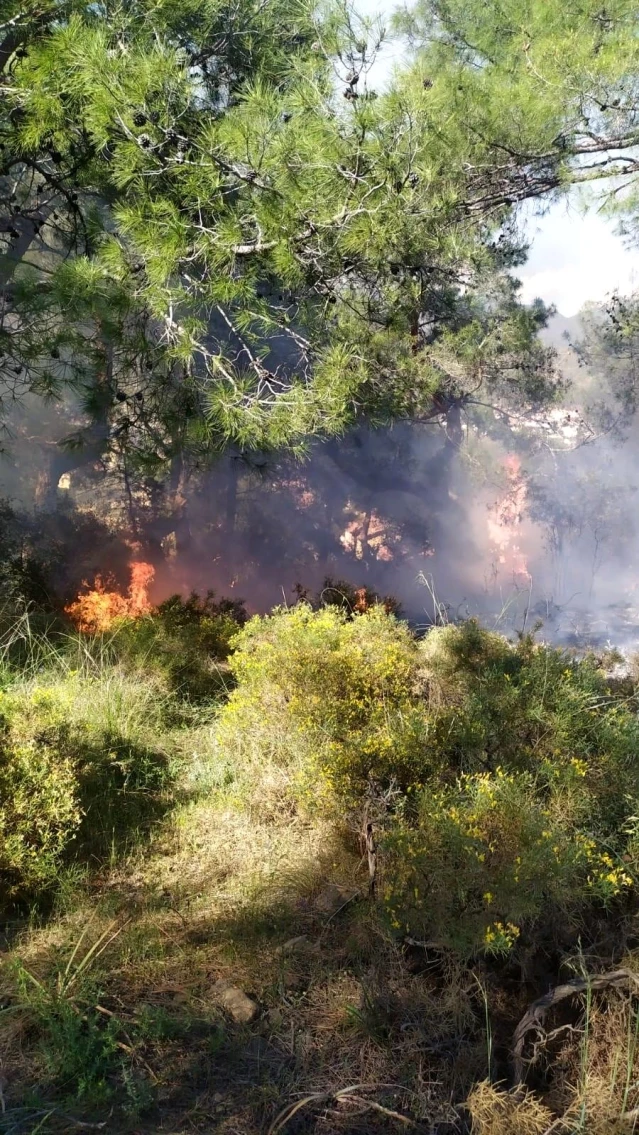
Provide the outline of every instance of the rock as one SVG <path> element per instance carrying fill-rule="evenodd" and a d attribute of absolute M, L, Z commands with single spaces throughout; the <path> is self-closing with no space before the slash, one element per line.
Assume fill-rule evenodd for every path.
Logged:
<path fill-rule="evenodd" d="M 352 901 L 359 892 L 357 889 L 340 886 L 336 884 L 329 884 L 316 896 L 314 904 L 316 910 L 322 913 L 330 914 L 334 914 L 343 906 Z"/>
<path fill-rule="evenodd" d="M 236 1023 L 251 1023 L 259 1013 L 259 1006 L 240 989 L 224 979 L 219 979 L 213 986 L 213 995 L 222 1007 Z"/>
<path fill-rule="evenodd" d="M 300 935 L 289 940 L 280 946 L 276 952 L 280 956 L 293 954 L 312 955 L 316 956 L 322 951 L 319 942 L 311 942 L 306 935 Z"/>

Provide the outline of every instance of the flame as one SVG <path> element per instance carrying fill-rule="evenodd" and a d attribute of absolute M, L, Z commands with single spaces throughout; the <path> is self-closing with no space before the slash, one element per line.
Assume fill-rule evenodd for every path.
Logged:
<path fill-rule="evenodd" d="M 368 610 L 370 605 L 367 598 L 366 588 L 358 588 L 355 592 L 355 602 L 354 609 L 359 613 L 364 613 Z"/>
<path fill-rule="evenodd" d="M 346 528 L 339 538 L 341 544 L 346 551 L 353 554 L 357 560 L 361 560 L 370 555 L 378 561 L 389 562 L 396 557 L 390 542 L 398 543 L 396 535 L 388 531 L 388 525 L 374 508 L 368 515 L 359 510 L 355 519 L 349 522 Z"/>
<path fill-rule="evenodd" d="M 65 611 L 77 628 L 84 633 L 91 634 L 107 630 L 115 620 L 123 617 L 136 618 L 148 613 L 152 607 L 148 594 L 148 590 L 156 572 L 151 564 L 141 561 L 131 563 L 131 580 L 126 596 L 108 588 L 109 582 L 113 586 L 112 581 L 104 581 L 100 575 L 96 576 L 93 589 L 79 595 L 76 600 L 66 607 Z M 82 586 L 88 587 L 86 580 Z"/>
<path fill-rule="evenodd" d="M 526 555 L 520 542 L 521 528 L 525 513 L 527 494 L 527 488 L 521 469 L 521 461 L 515 454 L 509 454 L 503 462 L 508 482 L 508 486 L 505 496 L 489 509 L 487 524 L 490 542 L 497 559 L 497 565 L 499 573 L 503 571 L 515 578 L 522 577 L 527 581 L 531 579 L 527 564 Z"/>

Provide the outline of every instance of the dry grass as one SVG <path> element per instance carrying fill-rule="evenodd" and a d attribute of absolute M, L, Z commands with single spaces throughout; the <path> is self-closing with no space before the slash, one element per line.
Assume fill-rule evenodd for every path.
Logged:
<path fill-rule="evenodd" d="M 0 1095 L 0 1135 L 77 1130 L 76 1123 L 105 1123 L 106 1134 L 214 1132 L 218 1135 L 253 1135 L 270 1130 L 288 1135 L 361 1135 L 412 1129 L 451 1133 L 482 1135 L 615 1135 L 634 1127 L 618 1118 L 639 1105 L 635 1009 L 627 999 L 606 997 L 591 1004 L 586 1022 L 575 1015 L 575 1029 L 554 1040 L 543 1059 L 543 1090 L 516 1095 L 487 1081 L 493 1042 L 506 1046 L 529 993 L 512 991 L 489 969 L 461 967 L 450 955 L 403 947 L 390 935 L 368 893 L 367 869 L 355 834 L 319 816 L 307 818 L 292 806 L 284 772 L 268 765 L 230 783 L 205 720 L 200 727 L 182 731 L 179 741 L 196 796 L 162 821 L 145 848 L 68 889 L 55 917 L 20 928 L 0 959 Z M 222 1012 L 213 988 L 221 977 L 235 983 L 257 1002 L 259 1013 L 250 1024 L 236 1024 Z M 105 1040 L 103 1086 L 97 1073 L 88 1092 L 81 1083 L 86 1028 Z M 99 956 L 97 950 L 62 1001 L 56 995 L 61 973 L 79 964 L 112 924 L 120 931 Z M 328 885 L 341 889 L 345 900 L 332 908 L 323 901 Z M 123 696 L 115 683 L 109 696 L 118 715 Z M 65 1045 L 70 1049 L 63 1075 L 55 1063 Z M 126 702 L 132 731 L 138 727 L 133 702 Z M 489 1038 L 486 1019 L 501 1035 Z M 508 1072 L 501 1056 L 497 1076 Z"/>
<path fill-rule="evenodd" d="M 472 1135 L 545 1135 L 554 1120 L 553 1113 L 529 1092 L 519 1096 L 505 1091 L 487 1081 L 482 1081 L 476 1085 L 465 1103 L 472 1119 Z"/>
<path fill-rule="evenodd" d="M 639 1127 L 639 1113 L 632 1119 L 625 1118 L 639 1106 L 639 1007 L 636 999 L 614 993 L 599 999 L 589 1006 L 579 1024 L 580 1032 L 564 1045 L 557 1057 L 558 1073 L 548 1098 L 557 1113 L 573 1120 L 573 1129 L 598 1135 L 611 1135 L 622 1130 L 631 1131 Z"/>
<path fill-rule="evenodd" d="M 571 1019 L 555 1027 L 549 1025 L 546 1034 L 538 1039 L 533 1075 L 542 1076 L 546 1086 L 537 1092 L 523 1090 L 510 1092 L 485 1080 L 474 1088 L 466 1103 L 472 1122 L 472 1135 L 622 1135 L 639 1130 L 639 1008 L 635 997 L 610 992 L 595 999 L 587 998 Z"/>
<path fill-rule="evenodd" d="M 455 1102 L 486 1069 L 486 1046 L 473 988 L 464 972 L 409 972 L 402 950 L 389 938 L 366 897 L 366 873 L 357 853 L 321 824 L 311 826 L 297 817 L 261 818 L 221 797 L 184 808 L 143 859 L 105 875 L 77 898 L 77 907 L 40 928 L 25 928 L 5 958 L 0 997 L 15 1010 L 0 1021 L 0 1045 L 7 1116 L 15 1120 L 30 1095 L 59 1108 L 46 1121 L 42 1131 L 69 1130 L 69 1117 L 102 1122 L 105 1109 L 63 1093 L 50 1074 L 45 1019 L 36 1004 L 21 1010 L 11 963 L 17 959 L 49 991 L 86 928 L 86 947 L 114 920 L 124 929 L 88 970 L 75 1002 L 80 1012 L 117 1016 L 118 1068 L 106 1131 L 214 1131 L 252 1135 L 290 1103 L 312 1092 L 323 1099 L 308 1106 L 295 1129 L 322 1132 L 397 1130 L 396 1112 L 419 1124 L 453 1118 Z M 223 1015 L 212 990 L 219 977 L 231 980 L 258 1002 L 260 1013 L 251 1025 L 236 1025 Z M 322 908 L 322 895 L 328 882 L 362 891 L 335 914 Z M 148 1090 L 153 1102 L 136 1109 L 122 1097 L 121 1076 Z M 367 1086 L 358 1103 L 333 1097 L 354 1084 Z M 159 1018 L 166 1027 L 157 1036 L 143 1027 L 145 1020 Z M 281 946 L 303 934 L 308 943 L 289 952 Z"/>

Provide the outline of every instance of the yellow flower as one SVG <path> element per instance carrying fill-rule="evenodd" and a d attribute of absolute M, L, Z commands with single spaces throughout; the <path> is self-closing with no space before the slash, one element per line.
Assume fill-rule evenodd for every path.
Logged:
<path fill-rule="evenodd" d="M 494 895 L 490 891 L 486 891 L 483 896 L 484 902 L 489 905 L 493 902 Z"/>

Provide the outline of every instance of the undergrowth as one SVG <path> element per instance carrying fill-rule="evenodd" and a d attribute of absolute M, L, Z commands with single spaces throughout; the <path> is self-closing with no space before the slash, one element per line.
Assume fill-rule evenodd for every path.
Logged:
<path fill-rule="evenodd" d="M 154 614 L 92 639 L 59 633 L 40 635 L 23 618 L 4 641 L 0 714 L 0 871 L 5 934 L 0 943 L 0 1132 L 65 1131 L 96 1122 L 110 1131 L 335 1132 L 418 1130 L 500 1135 L 622 1131 L 639 1123 L 636 1057 L 639 1032 L 635 992 L 579 994 L 550 1019 L 527 1051 L 527 1085 L 515 1085 L 509 1055 L 514 1027 L 529 1001 L 569 976 L 636 964 L 636 877 L 639 870 L 639 773 L 634 679 L 610 681 L 600 658 L 578 658 L 523 637 L 512 644 L 472 623 L 435 629 L 421 642 L 383 606 L 300 605 L 245 624 L 241 609 L 209 599 L 173 600 Z M 222 996 L 225 981 L 250 998 L 247 1017 L 237 1020 Z"/>

